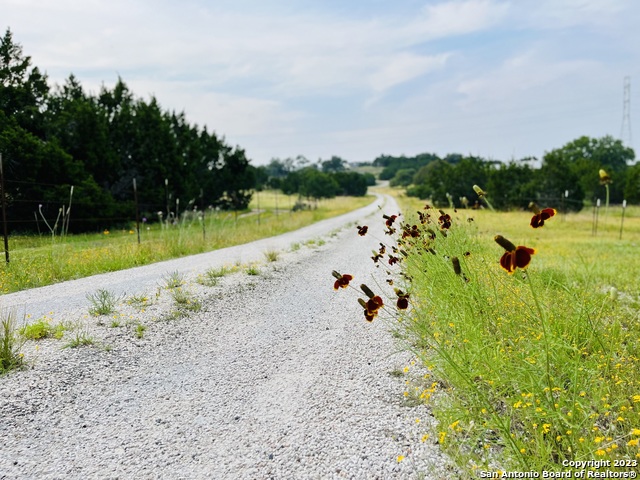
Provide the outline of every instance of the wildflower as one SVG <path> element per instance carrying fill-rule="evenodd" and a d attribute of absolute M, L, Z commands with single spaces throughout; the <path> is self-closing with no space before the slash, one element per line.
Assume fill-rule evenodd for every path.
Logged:
<path fill-rule="evenodd" d="M 342 275 L 336 271 L 334 271 L 336 270 L 332 271 L 332 275 L 336 278 L 336 280 L 334 284 L 334 289 L 337 290 L 340 288 L 346 288 L 349 284 L 350 281 L 353 280 L 353 276 L 348 274 Z"/>
<path fill-rule="evenodd" d="M 482 188 L 477 185 L 473 185 L 473 189 L 480 198 L 481 198 L 486 195 L 486 192 L 483 191 Z"/>
<path fill-rule="evenodd" d="M 509 273 L 513 273 L 518 268 L 526 268 L 529 264 L 531 260 L 531 256 L 536 253 L 535 249 L 524 246 L 515 246 L 512 242 L 500 235 L 495 235 L 494 240 L 506 250 L 500 260 L 500 266 Z"/>
<path fill-rule="evenodd" d="M 454 256 L 451 259 L 455 275 L 461 275 L 461 268 L 459 258 Z"/>
<path fill-rule="evenodd" d="M 408 308 L 409 302 L 408 303 L 409 298 L 409 294 L 407 293 L 405 294 L 402 290 L 395 288 L 395 292 L 398 297 L 397 304 L 396 304 L 398 309 L 404 310 Z"/>
<path fill-rule="evenodd" d="M 393 224 L 397 217 L 397 215 L 390 215 L 392 216 L 383 215 L 383 218 L 386 220 L 385 225 L 388 227 L 392 227 Z"/>
<path fill-rule="evenodd" d="M 400 455 L 397 458 L 397 462 L 399 463 L 403 461 L 405 457 L 406 456 Z"/>
<path fill-rule="evenodd" d="M 600 184 L 603 185 L 607 185 L 611 183 L 612 183 L 611 177 L 608 174 L 604 169 L 600 169 L 599 172 L 599 176 Z"/>
<path fill-rule="evenodd" d="M 380 296 L 374 296 L 367 301 L 366 304 L 367 311 L 371 314 L 375 316 L 380 308 L 384 306 L 384 302 Z"/>
<path fill-rule="evenodd" d="M 104 235 L 108 235 L 110 234 L 109 230 L 105 229 L 103 232 Z"/>
<path fill-rule="evenodd" d="M 531 220 L 530 224 L 532 228 L 537 228 L 543 226 L 545 221 L 554 216 L 558 212 L 552 208 L 547 208 L 540 210 L 535 203 L 531 202 L 529 208 L 533 211 L 534 215 Z"/>
<path fill-rule="evenodd" d="M 451 226 L 452 221 L 450 215 L 441 210 L 438 211 L 442 214 L 441 215 L 438 220 L 441 229 L 449 229 Z"/>
<path fill-rule="evenodd" d="M 368 226 L 364 225 L 366 226 L 357 226 L 358 232 L 359 235 L 362 236 L 366 235 L 366 234 L 368 230 Z"/>

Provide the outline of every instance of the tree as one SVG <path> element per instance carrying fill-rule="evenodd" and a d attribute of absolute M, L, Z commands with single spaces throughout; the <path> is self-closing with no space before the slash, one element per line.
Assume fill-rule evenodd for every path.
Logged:
<path fill-rule="evenodd" d="M 624 189 L 626 169 L 628 165 L 635 157 L 634 151 L 630 148 L 624 146 L 621 141 L 610 136 L 606 136 L 598 139 L 583 136 L 566 144 L 562 148 L 553 150 L 545 155 L 545 162 L 548 157 L 554 157 L 554 161 L 560 162 L 570 169 L 575 176 L 586 199 L 603 198 L 604 193 L 603 188 L 600 184 L 598 173 L 600 169 L 605 169 L 612 179 L 610 187 L 610 198 L 612 202 L 621 202 Z"/>
<path fill-rule="evenodd" d="M 626 182 L 624 190 L 624 195 L 625 199 L 629 202 L 636 203 L 640 203 L 640 163 L 636 163 L 627 169 L 627 173 Z"/>
<path fill-rule="evenodd" d="M 12 32 L 8 29 L 0 41 L 0 109 L 8 117 L 15 118 L 18 126 L 41 138 L 43 134 L 42 128 L 43 124 L 42 114 L 49 90 L 46 76 L 40 73 L 37 67 L 31 67 L 31 57 L 23 55 L 22 48 L 19 44 L 14 43 Z"/>
<path fill-rule="evenodd" d="M 487 183 L 483 185 L 487 192 L 493 207 L 497 209 L 505 210 L 514 209 L 526 209 L 531 201 L 537 200 L 536 172 L 526 163 L 522 162 L 510 162 L 507 164 L 500 164 L 489 170 Z"/>
<path fill-rule="evenodd" d="M 341 158 L 336 156 L 332 156 L 330 160 L 326 160 L 321 162 L 322 172 L 326 173 L 330 173 L 341 172 L 345 171 L 346 169 L 347 162 Z"/>
<path fill-rule="evenodd" d="M 307 167 L 301 171 L 301 180 L 298 192 L 300 195 L 317 200 L 324 198 L 334 198 L 341 188 L 334 178 L 327 174 L 319 171 L 311 167 Z"/>
<path fill-rule="evenodd" d="M 392 187 L 398 186 L 402 186 L 406 187 L 412 183 L 416 170 L 412 168 L 403 168 L 398 170 L 397 170 L 394 176 L 389 183 Z"/>
<path fill-rule="evenodd" d="M 336 172 L 329 175 L 338 183 L 339 188 L 336 192 L 337 195 L 364 196 L 367 192 L 367 180 L 365 176 L 356 172 Z"/>
<path fill-rule="evenodd" d="M 542 164 L 539 174 L 538 188 L 536 201 L 541 204 L 553 205 L 557 205 L 562 201 L 567 211 L 579 211 L 583 208 L 584 196 L 584 191 L 579 181 L 578 175 L 572 170 L 570 160 L 563 154 L 562 150 L 554 150 L 544 155 Z M 565 192 L 569 195 L 565 197 Z"/>
<path fill-rule="evenodd" d="M 437 205 L 448 205 L 448 200 L 446 195 L 450 190 L 453 167 L 447 162 L 439 159 L 429 163 L 417 171 L 413 180 L 414 187 L 407 189 L 407 194 L 418 197 L 422 199 L 430 199 Z"/>

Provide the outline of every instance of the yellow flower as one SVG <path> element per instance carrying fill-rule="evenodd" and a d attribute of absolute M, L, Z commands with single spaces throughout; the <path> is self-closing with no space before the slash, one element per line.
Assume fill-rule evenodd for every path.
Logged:
<path fill-rule="evenodd" d="M 640 429 L 636 428 L 635 428 L 631 431 L 631 435 L 640 436 Z"/>
<path fill-rule="evenodd" d="M 403 461 L 405 457 L 404 455 L 399 455 L 397 458 L 397 462 L 399 463 Z"/>
<path fill-rule="evenodd" d="M 627 441 L 627 446 L 638 446 L 639 442 L 639 440 L 637 439 L 633 439 L 628 442 Z"/>
<path fill-rule="evenodd" d="M 603 456 L 607 453 L 604 450 L 600 449 L 599 449 L 594 453 L 599 456 Z"/>
<path fill-rule="evenodd" d="M 422 436 L 421 440 L 422 442 L 426 442 L 429 438 L 429 434 L 426 434 Z"/>

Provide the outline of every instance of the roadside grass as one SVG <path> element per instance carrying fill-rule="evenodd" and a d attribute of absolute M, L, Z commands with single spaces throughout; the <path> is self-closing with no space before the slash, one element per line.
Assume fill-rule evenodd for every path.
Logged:
<path fill-rule="evenodd" d="M 267 261 L 272 263 L 277 261 L 280 255 L 278 251 L 276 250 L 268 250 L 264 252 L 265 259 L 267 260 Z"/>
<path fill-rule="evenodd" d="M 76 326 L 69 340 L 62 348 L 77 348 L 83 346 L 89 346 L 94 345 L 95 341 L 93 337 L 89 335 L 87 331 L 83 329 L 82 325 L 76 325 Z"/>
<path fill-rule="evenodd" d="M 12 309 L 4 310 L 3 308 L 0 312 L 0 375 L 5 373 L 13 369 L 20 368 L 23 363 L 23 355 L 21 349 L 25 339 L 18 334 L 16 312 Z"/>
<path fill-rule="evenodd" d="M 319 201 L 317 209 L 288 212 L 289 204 L 293 205 L 296 199 L 278 193 L 278 215 L 274 212 L 276 195 L 272 192 L 260 192 L 260 225 L 255 211 L 238 212 L 237 219 L 234 212 L 207 211 L 204 240 L 201 222 L 195 221 L 183 221 L 176 226 L 166 227 L 159 223 L 142 226 L 141 231 L 141 244 L 137 245 L 137 236 L 133 228 L 105 230 L 101 233 L 66 236 L 63 241 L 57 236 L 52 243 L 51 236 L 31 236 L 11 235 L 9 239 L 10 263 L 0 265 L 0 293 L 8 293 L 102 273 L 124 269 L 178 257 L 215 250 L 293 231 L 318 221 L 340 215 L 369 204 L 373 201 L 373 197 L 343 197 Z M 250 207 L 255 208 L 255 197 Z"/>
<path fill-rule="evenodd" d="M 202 304 L 192 293 L 185 289 L 181 288 L 176 288 L 170 291 L 174 302 L 178 309 L 185 311 L 194 312 L 199 312 L 202 308 Z"/>
<path fill-rule="evenodd" d="M 89 313 L 94 316 L 108 315 L 115 312 L 116 306 L 119 300 L 118 296 L 107 290 L 99 289 L 96 292 L 87 294 L 86 297 L 90 302 Z"/>
<path fill-rule="evenodd" d="M 221 278 L 230 273 L 233 272 L 233 268 L 225 266 L 217 267 L 211 268 L 207 270 L 202 274 L 198 275 L 196 282 L 204 286 L 208 286 L 211 287 L 216 286 Z"/>
<path fill-rule="evenodd" d="M 437 209 L 423 210 L 425 203 L 399 197 L 402 210 L 408 213 L 393 224 L 397 234 L 381 239 L 388 251 L 377 260 L 393 271 L 395 295 L 387 295 L 382 309 L 372 297 L 362 304 L 368 312 L 379 313 L 402 336 L 427 373 L 405 391 L 406 400 L 427 402 L 440 425 L 431 437 L 474 476 L 486 471 L 556 472 L 573 470 L 562 462 L 609 460 L 622 471 L 637 470 L 640 454 L 640 298 L 638 275 L 640 260 L 636 252 L 640 237 L 640 208 L 627 209 L 622 240 L 618 239 L 620 215 L 611 206 L 607 220 L 600 219 L 598 234 L 593 236 L 591 212 L 555 216 L 538 229 L 530 228 L 531 212 L 494 213 L 489 211 L 447 210 L 453 224 L 447 229 Z M 529 264 L 508 274 L 497 262 L 506 251 L 493 240 L 498 233 L 515 244 L 537 249 Z M 400 308 L 401 296 L 409 294 L 409 309 Z M 422 224 L 416 211 L 431 215 Z M 397 257 L 399 262 L 389 268 L 387 259 Z M 336 283 L 348 281 L 338 274 Z"/>
<path fill-rule="evenodd" d="M 164 283 L 164 287 L 168 289 L 175 289 L 181 287 L 185 282 L 184 275 L 177 271 L 173 271 L 166 274 L 163 278 Z"/>

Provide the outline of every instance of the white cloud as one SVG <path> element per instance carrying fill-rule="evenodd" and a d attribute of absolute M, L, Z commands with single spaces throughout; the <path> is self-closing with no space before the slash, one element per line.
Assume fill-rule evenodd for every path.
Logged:
<path fill-rule="evenodd" d="M 499 23 L 506 15 L 509 9 L 509 4 L 504 2 L 497 2 L 490 0 L 469 0 L 465 1 L 452 1 L 425 6 L 423 10 L 423 17 L 414 22 L 411 29 L 417 31 L 431 39 L 467 34 L 486 29 Z"/>
<path fill-rule="evenodd" d="M 387 63 L 381 68 L 370 76 L 370 82 L 373 89 L 377 93 L 425 74 L 435 69 L 443 67 L 450 54 L 446 53 L 432 56 L 422 56 L 409 53 L 401 53 L 389 59 Z"/>

